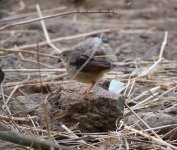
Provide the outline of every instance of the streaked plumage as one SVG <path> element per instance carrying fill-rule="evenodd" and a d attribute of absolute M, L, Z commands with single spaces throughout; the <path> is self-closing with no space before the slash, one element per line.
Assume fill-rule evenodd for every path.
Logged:
<path fill-rule="evenodd" d="M 97 81 L 105 75 L 103 74 L 111 70 L 115 65 L 105 60 L 98 58 L 92 57 L 88 54 L 77 51 L 69 50 L 66 51 L 62 52 L 59 56 L 62 60 L 62 61 L 65 65 L 67 71 L 71 78 L 76 80 L 80 82 L 86 83 L 90 83 L 92 84 L 91 88 L 87 89 L 90 90 L 85 93 L 88 93 L 96 82 Z"/>

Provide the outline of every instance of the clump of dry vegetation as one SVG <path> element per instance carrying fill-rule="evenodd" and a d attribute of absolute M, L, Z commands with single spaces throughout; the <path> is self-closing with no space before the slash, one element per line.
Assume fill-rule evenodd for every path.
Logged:
<path fill-rule="evenodd" d="M 5 80 L 1 83 L 0 98 L 1 105 L 0 110 L 0 147 L 4 149 L 23 149 L 27 148 L 42 149 L 177 149 L 177 80 L 176 21 L 175 11 L 177 6 L 174 0 L 166 1 L 151 1 L 151 3 L 144 1 L 119 1 L 115 0 L 109 1 L 104 0 L 94 4 L 88 0 L 84 1 L 58 1 L 52 0 L 51 2 L 45 1 L 37 3 L 17 0 L 15 5 L 8 1 L 1 0 L 0 23 L 0 56 L 2 69 L 5 73 Z M 122 68 L 117 68 L 106 75 L 99 83 L 100 88 L 96 87 L 90 97 L 91 101 L 77 101 L 73 95 L 80 87 L 85 86 L 75 82 L 68 77 L 65 69 L 58 57 L 53 54 L 71 47 L 90 50 L 94 49 L 94 42 L 95 36 L 102 40 L 99 49 L 103 51 L 107 50 L 106 55 L 98 52 L 98 57 L 107 57 L 113 54 L 114 62 L 121 65 L 130 64 L 134 67 Z M 88 118 L 90 124 L 85 129 L 83 125 L 87 120 L 74 122 L 70 116 L 75 115 L 66 111 L 68 106 L 79 110 L 81 106 L 90 109 L 94 108 L 93 114 L 88 112 L 84 117 L 93 117 L 93 125 L 97 124 L 92 131 L 91 118 Z M 122 105 L 124 101 L 117 101 L 115 94 L 107 91 L 111 79 L 115 79 L 125 83 L 125 87 L 117 92 L 118 97 L 123 94 L 125 102 L 125 109 Z M 117 105 L 117 102 L 121 103 L 119 109 L 110 104 L 112 99 L 115 101 L 111 104 Z M 103 102 L 110 105 L 105 112 L 106 107 L 102 107 Z M 93 98 L 100 107 L 93 107 Z M 95 118 L 101 116 L 102 120 L 98 122 Z M 59 102 L 63 102 L 62 107 L 60 107 Z M 70 100 L 69 104 L 65 103 L 68 99 Z M 110 113 L 103 114 L 110 109 Z M 64 117 L 69 114 L 66 121 Z M 106 120 L 111 120 L 110 125 Z M 91 39 L 88 45 L 87 39 Z M 75 109 L 74 112 L 80 114 Z M 71 85 L 75 87 L 70 89 Z"/>

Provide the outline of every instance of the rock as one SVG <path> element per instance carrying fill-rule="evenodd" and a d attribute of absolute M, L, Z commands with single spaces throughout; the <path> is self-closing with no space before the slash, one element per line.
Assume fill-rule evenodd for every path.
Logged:
<path fill-rule="evenodd" d="M 45 126 L 44 110 L 43 105 L 44 100 L 46 96 L 45 94 L 40 94 L 36 93 L 38 94 L 33 94 L 26 96 L 18 96 L 15 100 L 11 100 L 9 103 L 9 107 L 11 108 L 11 112 L 12 114 L 16 114 L 15 116 L 21 117 L 25 117 L 29 115 L 32 116 L 37 116 L 38 118 L 38 122 L 40 126 Z M 48 104 L 48 109 L 50 109 L 50 104 Z"/>
<path fill-rule="evenodd" d="M 116 50 L 116 54 L 119 55 L 122 53 L 131 53 L 131 49 L 128 48 L 131 47 L 132 43 L 131 41 L 129 42 L 128 40 L 128 42 L 121 44 Z"/>
<path fill-rule="evenodd" d="M 8 12 L 4 11 L 5 10 L 0 10 L 0 19 L 2 19 L 9 16 Z"/>
<path fill-rule="evenodd" d="M 6 55 L 6 56 L 1 58 L 1 65 L 4 66 L 11 68 L 15 68 L 13 67 L 18 66 L 19 61 L 17 56 L 14 54 L 10 54 Z"/>
<path fill-rule="evenodd" d="M 78 123 L 77 129 L 78 129 L 82 132 L 102 132 L 106 131 L 115 130 L 116 128 L 116 120 L 118 120 L 122 117 L 124 109 L 124 105 L 125 97 L 119 94 L 112 93 L 108 91 L 96 86 L 94 87 L 92 92 L 90 93 L 86 99 L 82 100 L 78 98 L 78 94 L 77 94 L 79 90 L 84 89 L 84 90 L 88 87 L 84 84 L 78 83 L 73 83 L 71 84 L 67 84 L 59 87 L 59 89 L 54 93 L 49 96 L 51 107 L 50 112 L 51 126 L 54 127 L 60 126 L 60 123 L 62 123 L 69 127 L 73 125 Z M 80 96 L 82 95 L 81 93 Z"/>
<path fill-rule="evenodd" d="M 152 128 L 163 126 L 171 124 L 177 124 L 177 120 L 173 117 L 172 116 L 161 112 L 157 113 L 149 112 L 145 112 L 147 113 L 137 113 L 148 125 Z M 133 125 L 134 123 L 134 125 L 138 123 L 142 125 L 140 126 L 144 126 L 139 120 L 136 116 L 132 115 L 128 115 L 130 116 L 124 118 L 125 122 L 129 124 L 129 125 Z"/>
<path fill-rule="evenodd" d="M 54 92 L 49 95 L 48 100 L 48 112 L 50 119 L 51 130 L 64 131 L 61 127 L 61 123 L 65 124 L 68 127 L 70 127 L 78 123 L 79 123 L 76 129 L 80 130 L 82 132 L 101 132 L 108 131 L 116 129 L 116 123 L 118 123 L 121 118 L 123 114 L 124 108 L 124 103 L 125 99 L 122 95 L 109 92 L 106 90 L 95 86 L 93 90 L 85 100 L 81 100 L 77 94 L 80 89 L 85 90 L 88 86 L 84 84 L 78 83 L 72 83 L 70 84 L 62 85 Z M 37 116 L 37 121 L 41 128 L 46 128 L 46 123 L 44 113 L 43 102 L 46 97 L 46 94 L 32 94 L 28 96 L 18 96 L 15 100 L 11 100 L 8 104 L 9 108 L 11 109 L 11 113 L 16 117 L 25 117 L 29 115 L 31 116 Z M 24 122 L 20 122 L 23 124 L 24 126 Z"/>
<path fill-rule="evenodd" d="M 176 120 L 177 118 L 177 105 L 172 105 L 171 107 L 167 108 L 162 112 L 166 113 L 171 114 L 176 116 Z"/>
<path fill-rule="evenodd" d="M 144 55 L 143 58 L 143 60 L 149 61 L 152 60 L 157 59 L 159 55 L 160 51 L 160 45 L 158 44 L 154 46 L 148 50 L 147 51 Z M 165 59 L 167 55 L 165 51 L 164 50 L 163 57 L 165 57 Z"/>
<path fill-rule="evenodd" d="M 149 34 L 147 33 L 142 33 L 138 36 L 143 39 L 148 39 L 149 38 Z"/>
<path fill-rule="evenodd" d="M 11 107 L 13 109 L 13 113 L 18 113 L 19 111 L 23 111 L 29 109 L 31 109 L 41 104 L 42 103 L 41 96 L 40 94 L 32 94 L 28 96 L 19 96 L 15 99 L 17 100 L 10 101 Z"/>
<path fill-rule="evenodd" d="M 77 44 L 78 45 L 74 46 L 74 50 L 79 50 L 77 51 L 85 52 L 89 54 L 93 54 L 93 52 L 95 52 L 95 56 L 104 55 L 108 55 L 110 56 L 106 56 L 105 59 L 106 59 L 113 62 L 113 61 L 117 61 L 117 57 L 115 55 L 114 51 L 108 43 L 103 43 L 101 39 L 97 37 L 95 38 L 90 38 Z"/>

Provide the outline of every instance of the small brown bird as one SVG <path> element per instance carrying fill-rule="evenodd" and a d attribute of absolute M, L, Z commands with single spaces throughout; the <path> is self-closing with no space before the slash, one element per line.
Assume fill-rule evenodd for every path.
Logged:
<path fill-rule="evenodd" d="M 89 93 L 90 92 L 97 81 L 104 76 L 104 73 L 108 72 L 113 68 L 117 65 L 115 65 L 105 60 L 98 58 L 93 57 L 88 54 L 80 52 L 81 51 L 67 50 L 58 55 L 62 60 L 62 61 L 64 64 L 69 75 L 74 79 L 80 82 L 87 83 L 91 83 L 91 85 L 84 93 L 84 97 L 82 98 L 85 98 Z"/>
<path fill-rule="evenodd" d="M 0 85 L 2 81 L 3 81 L 5 73 L 4 75 L 4 73 L 0 67 Z"/>

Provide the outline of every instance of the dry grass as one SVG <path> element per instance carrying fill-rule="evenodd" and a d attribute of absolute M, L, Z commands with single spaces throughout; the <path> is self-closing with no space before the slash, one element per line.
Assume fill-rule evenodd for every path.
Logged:
<path fill-rule="evenodd" d="M 35 135 L 42 139 L 51 139 L 59 144 L 65 144 L 72 149 L 72 147 L 78 148 L 83 147 L 86 149 L 134 149 L 142 148 L 147 149 L 177 149 L 177 141 L 169 138 L 163 138 L 166 136 L 176 131 L 177 125 L 165 125 L 160 127 L 152 128 L 141 118 L 139 116 L 137 112 L 150 109 L 161 104 L 165 104 L 164 111 L 173 107 L 177 106 L 177 80 L 176 76 L 177 72 L 177 65 L 175 61 L 163 59 L 162 55 L 165 50 L 165 47 L 167 43 L 168 35 L 167 30 L 164 34 L 164 38 L 162 42 L 160 52 L 157 61 L 152 61 L 134 60 L 131 62 L 142 69 L 137 69 L 132 73 L 117 75 L 117 70 L 111 72 L 110 75 L 104 78 L 112 79 L 119 78 L 121 81 L 126 82 L 126 88 L 124 88 L 122 92 L 127 96 L 126 107 L 124 115 L 134 114 L 145 127 L 141 127 L 138 129 L 133 126 L 128 125 L 122 121 L 118 124 L 115 123 L 117 127 L 117 130 L 104 133 L 79 133 L 75 134 L 72 129 L 63 124 L 60 125 L 66 132 L 54 131 L 50 130 L 50 120 L 48 116 L 48 111 L 46 106 L 44 105 L 44 111 L 47 129 L 45 130 L 35 126 L 39 123 L 36 120 L 37 116 L 15 117 L 11 114 L 11 110 L 8 105 L 9 101 L 13 100 L 13 95 L 23 87 L 27 87 L 30 85 L 36 85 L 36 83 L 43 85 L 48 84 L 52 85 L 63 84 L 74 81 L 57 81 L 54 79 L 60 79 L 64 77 L 66 73 L 64 68 L 56 68 L 46 63 L 32 60 L 29 58 L 25 58 L 26 53 L 33 56 L 37 56 L 49 58 L 56 58 L 50 54 L 43 53 L 32 51 L 27 49 L 35 48 L 38 44 L 27 44 L 6 49 L 2 49 L 2 53 L 10 53 L 12 52 L 19 55 L 24 62 L 32 63 L 41 66 L 37 69 L 28 69 L 24 68 L 18 69 L 4 69 L 5 72 L 13 72 L 21 74 L 23 77 L 27 72 L 30 76 L 35 75 L 39 75 L 40 77 L 29 80 L 25 80 L 8 82 L 1 84 L 1 92 L 3 103 L 1 107 L 4 113 L 0 116 L 1 120 L 0 125 L 13 131 L 29 135 Z M 113 33 L 118 31 L 122 33 L 126 33 L 130 32 L 134 34 L 137 32 L 147 32 L 154 33 L 150 30 L 120 30 L 120 27 L 107 28 L 66 37 L 60 37 L 51 40 L 47 31 L 45 20 L 47 17 L 43 17 L 39 5 L 36 5 L 37 11 L 39 18 L 25 21 L 19 23 L 15 22 L 15 23 L 6 25 L 0 28 L 0 30 L 14 26 L 26 24 L 36 21 L 40 21 L 46 40 L 38 43 L 39 48 L 47 45 L 54 50 L 61 51 L 53 44 L 56 42 L 84 37 L 100 33 L 112 32 Z M 48 17 L 54 17 L 71 14 L 82 13 L 77 11 L 57 14 Z M 160 129 L 165 129 L 172 126 L 172 130 L 164 134 L 160 134 L 156 131 Z M 29 122 L 30 126 L 22 126 L 19 121 Z M 148 21 L 149 24 L 159 23 L 157 21 Z M 42 95 L 44 100 L 44 104 L 47 104 L 47 98 Z M 4 94 L 5 90 L 11 91 L 9 95 Z M 63 140 L 55 140 L 56 137 L 61 137 Z M 130 107 L 129 103 L 137 103 Z M 22 89 L 23 95 L 28 95 Z M 57 72 L 61 75 L 52 75 Z M 145 89 L 140 89 L 143 85 Z M 137 95 L 136 91 L 141 91 Z M 159 20 L 160 23 L 164 21 Z M 11 33 L 12 31 L 6 31 Z M 23 31 L 16 31 L 19 32 Z"/>

